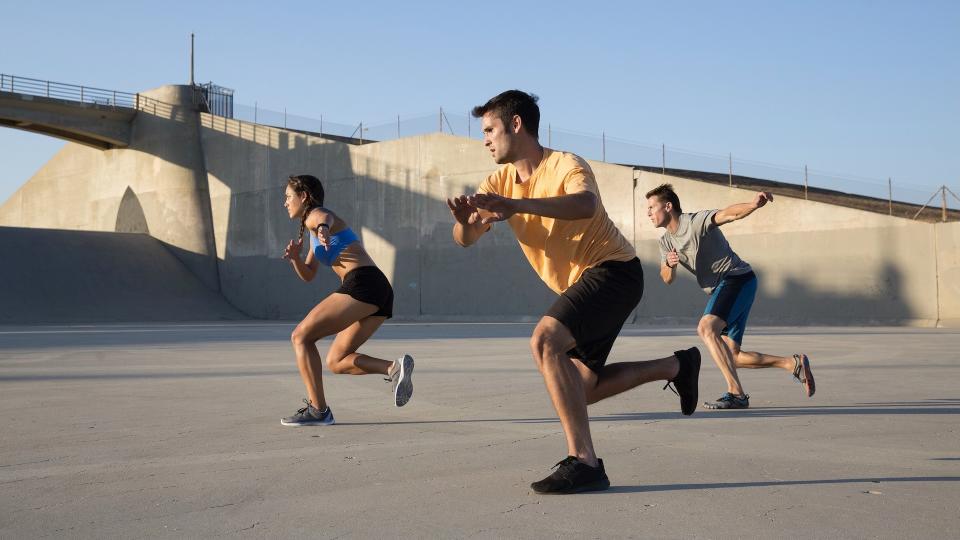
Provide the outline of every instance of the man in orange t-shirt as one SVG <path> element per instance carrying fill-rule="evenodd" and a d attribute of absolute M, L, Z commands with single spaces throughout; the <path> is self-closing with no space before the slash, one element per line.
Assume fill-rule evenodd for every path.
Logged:
<path fill-rule="evenodd" d="M 688 416 L 696 410 L 700 355 L 695 347 L 658 360 L 604 364 L 620 329 L 641 298 L 643 290 L 642 268 L 635 252 L 604 211 L 595 177 L 588 164 L 578 156 L 541 147 L 538 138 L 539 112 L 536 96 L 512 89 L 473 109 L 473 116 L 480 118 L 485 145 L 501 168 L 485 180 L 474 195 L 458 197 L 447 201 L 455 220 L 453 237 L 464 248 L 476 242 L 497 221 L 508 221 L 533 269 L 559 297 L 535 328 L 531 341 L 534 358 L 563 427 L 569 452 L 551 475 L 530 485 L 537 493 L 573 493 L 606 489 L 610 485 L 602 461 L 596 457 L 589 428 L 586 406 L 655 379 L 672 382 L 681 399 L 681 411 Z"/>

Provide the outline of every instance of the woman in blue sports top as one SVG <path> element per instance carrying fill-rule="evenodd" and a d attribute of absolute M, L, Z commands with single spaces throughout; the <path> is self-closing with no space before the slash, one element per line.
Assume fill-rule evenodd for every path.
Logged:
<path fill-rule="evenodd" d="M 332 372 L 357 375 L 382 374 L 393 384 L 394 402 L 397 407 L 405 405 L 412 395 L 413 358 L 407 354 L 393 362 L 358 353 L 357 349 L 370 338 L 386 319 L 392 317 L 393 291 L 390 283 L 367 253 L 356 235 L 340 217 L 324 206 L 324 191 L 319 179 L 310 175 L 289 176 L 285 192 L 285 206 L 291 219 L 300 220 L 300 229 L 296 240 L 291 240 L 286 248 L 283 258 L 289 260 L 300 279 L 309 282 L 314 278 L 321 264 L 330 267 L 342 281 L 341 286 L 312 309 L 293 331 L 291 338 L 299 370 L 308 394 L 306 405 L 291 416 L 282 419 L 281 424 L 289 426 L 330 425 L 335 423 L 333 415 L 324 397 L 322 382 L 322 361 L 316 345 L 317 340 L 336 334 L 327 356 L 327 364 Z M 304 231 L 309 231 L 310 247 L 304 260 L 300 256 L 304 241 Z"/>

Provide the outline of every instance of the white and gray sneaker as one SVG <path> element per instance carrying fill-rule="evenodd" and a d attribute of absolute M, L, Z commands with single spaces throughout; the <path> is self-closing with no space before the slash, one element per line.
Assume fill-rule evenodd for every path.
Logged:
<path fill-rule="evenodd" d="M 307 399 L 303 399 L 307 406 L 300 409 L 294 415 L 280 419 L 282 425 L 295 427 L 308 426 L 331 425 L 335 424 L 334 417 L 330 408 L 327 406 L 323 412 L 314 407 Z"/>
<path fill-rule="evenodd" d="M 396 360 L 391 367 L 388 377 L 385 380 L 392 383 L 393 393 L 396 407 L 403 407 L 410 399 L 413 393 L 412 372 L 414 368 L 414 360 L 412 356 L 406 355 Z"/>

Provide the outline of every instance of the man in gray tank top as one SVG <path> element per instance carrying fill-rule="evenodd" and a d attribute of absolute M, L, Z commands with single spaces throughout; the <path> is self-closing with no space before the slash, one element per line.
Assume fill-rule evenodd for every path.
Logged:
<path fill-rule="evenodd" d="M 704 403 L 707 409 L 736 409 L 749 407 L 749 396 L 744 391 L 737 373 L 737 367 L 756 368 L 778 367 L 792 372 L 795 380 L 802 383 L 808 397 L 815 393 L 815 385 L 808 356 L 801 354 L 783 357 L 741 350 L 742 337 L 757 288 L 757 278 L 751 267 L 734 252 L 720 229 L 722 225 L 744 218 L 774 199 L 770 192 L 758 192 L 751 202 L 732 205 L 723 209 L 706 210 L 694 213 L 683 213 L 678 197 L 671 184 L 663 184 L 647 193 L 648 216 L 655 227 L 666 229 L 660 240 L 661 264 L 660 276 L 667 285 L 673 282 L 677 265 L 682 266 L 695 276 L 698 284 L 710 297 L 698 326 L 698 332 L 726 380 L 728 389 L 718 400 Z"/>

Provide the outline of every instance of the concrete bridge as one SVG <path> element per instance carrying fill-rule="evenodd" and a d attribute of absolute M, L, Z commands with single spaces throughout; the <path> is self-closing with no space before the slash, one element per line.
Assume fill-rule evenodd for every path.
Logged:
<path fill-rule="evenodd" d="M 508 227 L 500 227 L 469 251 L 454 245 L 450 237 L 451 217 L 443 199 L 472 191 L 495 167 L 479 141 L 437 133 L 363 145 L 209 114 L 192 86 L 167 86 L 136 94 L 72 87 L 69 91 L 35 82 L 29 87 L 4 77 L 0 95 L 0 124 L 71 140 L 0 208 L 0 226 L 19 228 L 0 235 L 0 256 L 6 260 L 0 278 L 12 293 L 0 298 L 2 322 L 69 322 L 73 320 L 153 320 L 250 317 L 269 319 L 297 319 L 337 285 L 332 273 L 308 285 L 297 281 L 280 255 L 297 228 L 282 209 L 283 180 L 290 174 L 308 172 L 323 178 L 329 204 L 360 233 L 365 246 L 395 286 L 397 318 L 428 320 L 529 320 L 540 315 L 553 296 L 528 267 Z M 841 324 L 864 323 L 939 325 L 960 324 L 960 224 L 922 222 L 801 198 L 786 188 L 773 206 L 725 229 L 735 249 L 760 272 L 762 286 L 751 320 L 769 324 Z M 695 174 L 592 162 L 606 211 L 637 249 L 648 276 L 644 299 L 632 318 L 635 323 L 689 321 L 697 317 L 706 298 L 686 275 L 668 289 L 657 280 L 658 234 L 646 220 L 644 192 L 663 182 L 673 182 L 689 209 L 715 208 L 750 199 L 751 190 L 699 180 Z M 115 287 L 136 287 L 128 274 L 137 272 L 143 281 L 196 279 L 196 285 L 225 300 L 216 307 L 201 311 L 164 287 L 149 285 L 158 304 L 156 317 L 145 317 L 141 306 L 118 304 L 99 314 L 88 299 L 119 294 Z M 28 294 L 41 281 L 74 279 L 86 297 L 54 296 L 36 303 Z M 69 242 L 73 253 L 57 273 L 42 268 L 57 251 L 41 250 L 43 242 Z M 70 236 L 69 231 L 146 234 L 160 249 L 135 248 L 126 235 Z M 187 273 L 145 271 L 166 256 L 187 268 Z M 23 240 L 26 227 L 61 231 L 34 242 Z M 82 281 L 78 276 L 93 272 L 106 279 Z M 143 298 L 127 290 L 120 298 Z M 79 257 L 86 248 L 97 256 Z"/>
<path fill-rule="evenodd" d="M 128 93 L 0 74 L 0 125 L 56 137 L 100 149 L 126 148 L 130 144 L 133 121 L 141 107 L 148 108 L 165 107 L 158 100 L 137 94 Z"/>

